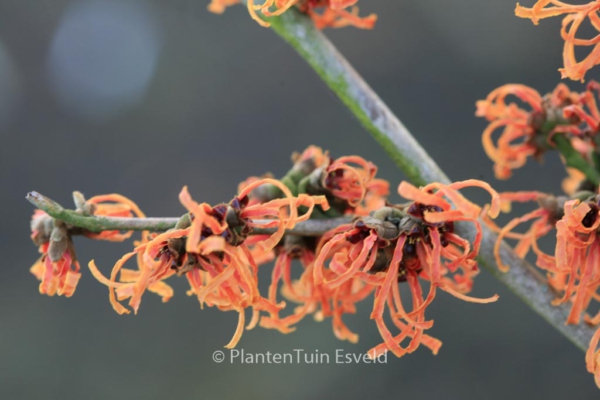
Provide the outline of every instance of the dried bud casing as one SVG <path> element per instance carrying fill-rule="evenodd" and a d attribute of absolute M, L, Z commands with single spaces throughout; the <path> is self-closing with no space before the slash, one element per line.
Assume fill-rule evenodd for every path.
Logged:
<path fill-rule="evenodd" d="M 53 218 L 48 215 L 44 213 L 42 215 L 36 216 L 32 219 L 31 224 L 31 231 L 35 233 L 31 236 L 33 241 L 36 246 L 40 246 L 50 240 L 51 233 L 54 228 L 54 222 Z"/>
<path fill-rule="evenodd" d="M 63 256 L 68 249 L 69 245 L 69 241 L 65 239 L 57 242 L 51 241 L 49 246 L 48 255 L 52 262 L 57 262 L 62 259 Z"/>
<path fill-rule="evenodd" d="M 82 193 L 78 191 L 74 191 L 72 195 L 76 207 L 76 211 L 86 216 L 90 216 L 95 214 L 98 206 L 95 202 L 87 201 Z"/>

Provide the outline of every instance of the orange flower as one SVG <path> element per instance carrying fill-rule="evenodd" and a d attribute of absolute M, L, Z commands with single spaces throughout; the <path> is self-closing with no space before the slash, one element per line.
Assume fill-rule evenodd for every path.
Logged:
<path fill-rule="evenodd" d="M 32 217 L 32 233 L 31 237 L 35 244 L 39 246 L 39 250 L 42 255 L 35 264 L 31 267 L 30 271 L 40 282 L 40 293 L 52 296 L 56 294 L 68 297 L 72 296 L 81 277 L 80 266 L 76 258 L 71 238 L 71 232 L 64 223 L 55 220 L 43 211 L 37 209 Z M 132 201 L 118 194 L 98 195 L 85 202 L 80 192 L 75 192 L 74 197 L 78 206 L 78 212 L 88 215 L 115 217 L 144 217 L 144 215 Z M 98 234 L 75 228 L 77 234 L 81 234 L 93 239 L 115 241 L 121 241 L 130 237 L 133 232 L 105 231 Z"/>
<path fill-rule="evenodd" d="M 52 297 L 56 294 L 71 298 L 81 277 L 80 266 L 76 258 L 71 238 L 63 223 L 55 224 L 53 219 L 43 211 L 37 210 L 33 213 L 31 225 L 32 231 L 31 237 L 34 243 L 39 246 L 39 251 L 42 255 L 29 270 L 40 281 L 39 292 Z"/>
<path fill-rule="evenodd" d="M 586 353 L 586 365 L 588 372 L 594 374 L 595 381 L 596 385 L 600 388 L 600 349 L 597 349 L 600 341 L 600 329 L 598 329 L 593 336 L 588 349 Z"/>
<path fill-rule="evenodd" d="M 167 302 L 173 295 L 173 289 L 163 281 L 177 272 L 172 266 L 180 264 L 184 256 L 174 244 L 173 239 L 181 238 L 187 233 L 185 229 L 176 229 L 154 236 L 151 240 L 147 240 L 138 245 L 133 251 L 124 255 L 114 266 L 109 279 L 102 275 L 92 259 L 88 265 L 94 277 L 109 288 L 109 300 L 115 311 L 120 314 L 129 314 L 129 310 L 118 302 L 130 298 L 129 305 L 136 315 L 141 303 L 141 298 L 146 290 L 153 292 L 162 297 L 163 302 Z M 138 256 L 138 270 L 123 269 L 124 264 L 134 256 Z M 120 282 L 115 281 L 120 271 Z"/>
<path fill-rule="evenodd" d="M 365 189 L 366 189 L 364 198 L 362 202 L 356 206 L 352 212 L 354 215 L 361 216 L 367 216 L 372 212 L 384 207 L 387 203 L 387 198 L 389 195 L 389 182 L 382 179 L 374 179 L 365 184 Z"/>
<path fill-rule="evenodd" d="M 304 3 L 300 2 L 299 6 L 300 10 L 308 14 L 312 19 L 318 29 L 328 28 L 326 27 L 339 28 L 349 26 L 353 26 L 360 29 L 373 29 L 377 19 L 377 15 L 371 14 L 365 17 L 360 17 L 358 7 L 352 7 L 349 12 L 347 9 L 357 3 L 357 0 L 306 0 Z"/>
<path fill-rule="evenodd" d="M 600 226 L 600 198 L 596 195 L 583 202 L 577 199 L 567 201 L 564 206 L 564 217 L 556 223 L 557 239 L 555 254 L 556 260 L 556 267 L 551 276 L 551 282 L 555 287 L 563 292 L 563 298 L 555 300 L 555 304 L 571 302 L 571 311 L 566 322 L 571 325 L 580 323 L 581 316 L 589 306 L 592 300 L 600 301 L 598 290 L 600 286 L 600 237 L 598 233 Z M 600 351 L 597 350 L 600 333 L 599 328 L 591 340 L 586 356 L 586 365 L 589 372 L 594 374 L 596 383 L 600 388 Z M 595 326 L 600 324 L 600 311 L 594 316 L 584 315 L 585 323 Z"/>
<path fill-rule="evenodd" d="M 252 180 L 229 204 L 220 204 L 214 207 L 204 203 L 198 203 L 193 200 L 184 186 L 179 198 L 189 212 L 190 220 L 187 224 L 181 222 L 177 228 L 158 235 L 142 243 L 116 263 L 108 280 L 98 270 L 93 261 L 88 264 L 94 276 L 102 283 L 109 287 L 109 297 L 114 309 L 120 314 L 130 312 L 118 302 L 130 298 L 129 304 L 137 313 L 143 293 L 147 290 L 157 293 L 166 301 L 173 295 L 172 288 L 162 281 L 175 274 L 186 274 L 191 287 L 188 294 L 197 296 L 201 305 L 215 306 L 222 310 L 238 312 L 238 326 L 232 339 L 225 347 L 234 348 L 243 333 L 245 322 L 245 308 L 252 307 L 254 315 L 246 329 L 250 329 L 258 323 L 260 311 L 265 311 L 274 317 L 286 304 L 271 302 L 259 294 L 256 257 L 262 264 L 272 257 L 272 249 L 281 241 L 286 229 L 292 229 L 296 223 L 308 219 L 316 204 L 326 210 L 328 206 L 325 197 L 302 194 L 294 197 L 284 184 L 273 179 Z M 262 203 L 249 204 L 249 193 L 263 185 L 272 185 L 281 191 L 285 197 Z M 277 228 L 273 235 L 261 235 L 246 242 L 249 233 L 255 228 Z M 138 271 L 122 269 L 124 262 L 138 254 Z M 299 216 L 298 207 L 306 207 L 307 211 Z M 116 282 L 116 276 L 121 272 L 120 282 Z"/>
<path fill-rule="evenodd" d="M 115 217 L 122 217 L 131 218 L 133 217 L 144 218 L 145 215 L 134 202 L 124 196 L 117 194 L 107 194 L 95 196 L 87 200 L 86 204 L 89 209 L 89 213 L 94 216 Z M 86 233 L 87 237 L 92 239 L 114 241 L 122 241 L 131 237 L 133 231 L 122 233 L 118 231 L 104 231 L 100 233 Z"/>
<path fill-rule="evenodd" d="M 68 249 L 64 251 L 59 259 L 52 259 L 49 255 L 49 243 L 45 243 L 40 246 L 40 252 L 42 255 L 30 269 L 30 271 L 37 279 L 41 281 L 39 288 L 40 294 L 45 294 L 53 297 L 56 293 L 60 296 L 71 297 L 75 290 L 81 276 L 80 272 L 80 266 Z"/>
<path fill-rule="evenodd" d="M 487 190 L 494 196 L 489 214 L 494 217 L 499 213 L 499 197 L 486 183 L 471 180 L 446 185 L 434 183 L 419 189 L 403 181 L 399 187 L 400 195 L 413 202 L 408 205 L 384 208 L 350 226 L 340 228 L 323 240 L 314 264 L 314 284 L 318 287 L 323 287 L 326 293 L 360 281 L 368 287 L 360 292 L 375 288 L 375 299 L 371 318 L 375 320 L 385 342 L 369 351 L 371 358 L 389 350 L 399 357 L 415 350 L 421 344 L 428 346 L 436 354 L 442 343 L 422 333 L 433 325 L 425 319 L 425 309 L 434 300 L 437 287 L 465 301 L 486 303 L 497 300 L 497 296 L 487 299 L 475 299 L 464 295 L 472 287 L 472 278 L 477 272 L 477 267 L 474 259 L 478 252 L 481 239 L 481 232 L 478 218 L 482 209 L 464 198 L 457 191 L 465 187 L 476 186 Z M 454 221 L 469 221 L 475 224 L 478 233 L 472 245 L 467 241 L 454 233 Z M 407 312 L 402 304 L 398 282 L 407 282 L 413 299 L 413 311 Z M 382 317 L 387 304 L 393 324 L 401 331 L 394 337 Z M 419 278 L 430 282 L 429 294 L 424 298 Z M 401 342 L 407 338 L 411 338 L 409 345 L 403 349 Z"/>
<path fill-rule="evenodd" d="M 532 139 L 535 131 L 530 125 L 530 112 L 520 108 L 514 103 L 506 104 L 505 100 L 507 96 L 513 95 L 530 106 L 535 113 L 543 113 L 542 99 L 538 92 L 523 85 L 509 84 L 496 89 L 489 94 L 486 100 L 481 100 L 476 103 L 477 108 L 476 116 L 484 117 L 491 122 L 485 130 L 482 137 L 483 145 L 485 152 L 494 162 L 494 171 L 497 179 L 507 179 L 512 175 L 511 171 L 524 165 L 528 157 L 538 154 L 539 150 Z M 495 146 L 491 136 L 498 128 L 503 128 L 502 133 Z"/>
<path fill-rule="evenodd" d="M 531 19 L 533 23 L 537 25 L 540 19 L 557 16 L 564 15 L 562 22 L 561 37 L 565 42 L 563 50 L 563 59 L 564 67 L 559 69 L 563 78 L 584 81 L 585 73 L 600 62 L 600 41 L 598 36 L 591 39 L 583 39 L 577 37 L 578 30 L 584 21 L 588 19 L 592 27 L 600 33 L 600 20 L 598 13 L 600 6 L 600 1 L 596 0 L 592 1 L 587 4 L 577 5 L 570 4 L 557 0 L 539 0 L 530 8 L 521 7 L 517 2 L 515 13 L 518 17 Z M 589 52 L 581 61 L 577 61 L 575 52 L 577 47 L 590 48 Z"/>
<path fill-rule="evenodd" d="M 302 239 L 290 238 L 280 250 L 276 263 L 269 292 L 271 301 L 275 301 L 278 281 L 283 279 L 282 294 L 287 300 L 299 304 L 290 315 L 283 317 L 277 315 L 263 316 L 260 322 L 260 326 L 266 328 L 277 329 L 281 332 L 286 333 L 296 330 L 293 326 L 309 314 L 313 314 L 315 320 L 322 321 L 326 318 L 332 317 L 333 332 L 339 340 L 347 340 L 355 344 L 358 340 L 358 335 L 352 332 L 342 320 L 343 314 L 352 314 L 356 312 L 356 303 L 362 301 L 372 293 L 375 287 L 357 278 L 352 278 L 332 289 L 325 286 L 315 284 L 314 276 L 315 264 L 315 251 L 305 242 L 298 242 Z M 316 249 L 317 253 L 321 252 L 324 243 L 328 242 L 334 235 L 352 227 L 351 225 L 343 225 L 323 235 Z M 300 279 L 291 282 L 291 259 L 299 259 L 304 269 Z M 325 275 L 334 279 L 335 273 L 326 269 Z M 343 259 L 344 255 L 340 253 L 336 255 L 339 259 Z"/>
<path fill-rule="evenodd" d="M 593 192 L 597 189 L 594 184 L 587 180 L 585 175 L 577 169 L 569 167 L 566 167 L 567 172 L 568 176 L 562 180 L 561 187 L 564 193 L 570 196 L 576 195 L 577 192 L 582 191 L 589 191 Z"/>
<path fill-rule="evenodd" d="M 378 169 L 373 163 L 369 162 L 358 156 L 346 156 L 335 159 L 331 159 L 328 152 L 324 152 L 319 147 L 310 146 L 301 154 L 295 153 L 291 156 L 295 166 L 280 180 L 291 192 L 315 195 L 324 195 L 333 209 L 326 217 L 340 216 L 343 214 L 366 215 L 386 205 L 386 198 L 389 194 L 389 183 L 381 179 L 374 179 Z M 258 184 L 248 193 L 247 206 L 259 204 L 284 196 L 284 192 L 276 186 L 269 184 Z M 262 178 L 256 177 L 249 177 L 239 185 L 238 191 L 265 179 L 271 179 L 270 175 L 266 175 Z M 317 209 L 314 215 L 325 217 L 321 213 L 322 209 Z"/>
<path fill-rule="evenodd" d="M 539 158 L 549 148 L 553 146 L 552 137 L 556 134 L 562 134 L 569 138 L 572 146 L 586 158 L 595 147 L 593 138 L 598 131 L 600 116 L 593 92 L 599 88 L 598 82 L 591 82 L 585 93 L 570 92 L 566 85 L 560 83 L 551 94 L 541 97 L 538 92 L 524 85 L 510 84 L 498 88 L 491 92 L 486 99 L 478 101 L 476 115 L 487 119 L 490 123 L 483 133 L 482 141 L 485 152 L 494 163 L 495 176 L 499 179 L 506 179 L 510 177 L 513 170 L 522 167 L 529 157 Z M 511 95 L 529 106 L 531 110 L 522 109 L 515 103 L 506 103 L 506 98 Z M 492 136 L 499 129 L 503 130 L 495 144 Z"/>
<path fill-rule="evenodd" d="M 301 181 L 330 160 L 328 152 L 324 152 L 321 148 L 311 145 L 300 154 L 296 152 L 293 153 L 291 158 L 293 163 L 293 168 L 280 180 L 291 192 L 297 192 L 297 186 Z M 284 196 L 284 193 L 276 186 L 269 184 L 264 184 L 253 188 L 248 194 L 248 206 L 259 204 Z M 242 191 L 246 187 L 264 179 L 272 179 L 273 175 L 268 173 L 260 177 L 253 176 L 246 179 L 238 185 L 238 191 Z"/>
<path fill-rule="evenodd" d="M 498 253 L 502 240 L 507 237 L 518 241 L 514 251 L 523 259 L 531 248 L 537 255 L 536 265 L 548 272 L 548 282 L 555 289 L 563 293 L 563 297 L 553 303 L 558 304 L 571 301 L 573 306 L 566 323 L 573 324 L 579 323 L 582 312 L 586 310 L 591 299 L 600 299 L 596 292 L 600 285 L 600 238 L 597 233 L 600 224 L 598 195 L 590 195 L 585 202 L 578 199 L 569 200 L 565 197 L 556 197 L 537 192 L 517 192 L 500 194 L 502 201 L 514 202 L 538 201 L 539 208 L 520 217 L 514 219 L 501 229 L 492 227 L 500 233 L 494 249 L 499 268 L 505 273 L 509 267 L 502 264 Z M 555 227 L 557 239 L 554 256 L 541 252 L 537 244 L 538 239 L 546 235 Z M 521 234 L 512 232 L 518 225 L 532 220 L 534 221 L 526 232 Z M 600 313 L 593 318 L 586 317 L 586 322 L 595 325 L 600 324 Z"/>
<path fill-rule="evenodd" d="M 588 197 L 583 200 L 552 196 L 537 192 L 501 193 L 500 198 L 509 205 L 514 201 L 523 202 L 536 200 L 540 206 L 536 210 L 514 219 L 501 229 L 493 225 L 494 229 L 500 232 L 495 248 L 495 252 L 499 268 L 505 272 L 509 267 L 502 264 L 498 254 L 502 239 L 506 237 L 518 240 L 515 251 L 523 259 L 531 248 L 537 254 L 536 265 L 547 271 L 549 285 L 558 292 L 562 293 L 562 297 L 555 299 L 552 304 L 571 303 L 571 309 L 566 324 L 579 324 L 583 314 L 586 324 L 595 326 L 600 324 L 600 311 L 594 316 L 585 314 L 592 300 L 600 301 L 598 290 L 600 286 L 600 196 L 592 193 L 579 192 L 579 197 Z M 597 350 L 600 333 L 600 328 L 595 334 L 591 342 L 586 355 L 587 370 L 594 375 L 598 386 L 600 387 L 600 350 Z M 556 243 L 554 255 L 545 254 L 538 247 L 537 240 L 550 232 L 556 227 Z M 534 220 L 526 233 L 513 233 L 512 231 L 517 225 Z"/>
<path fill-rule="evenodd" d="M 295 308 L 294 312 L 286 317 L 282 317 L 277 313 L 272 313 L 268 316 L 263 316 L 260 320 L 260 327 L 271 329 L 276 329 L 283 333 L 289 333 L 295 330 L 293 326 L 308 314 L 315 312 L 317 301 L 312 295 L 312 279 L 306 280 L 302 278 L 296 282 L 292 282 L 291 273 L 292 260 L 296 259 L 300 261 L 304 270 L 310 269 L 314 260 L 314 254 L 307 242 L 308 238 L 290 236 L 286 236 L 285 240 L 283 245 L 277 248 L 278 253 L 272 273 L 268 296 L 270 303 L 277 303 L 277 295 L 279 287 L 279 281 L 283 281 L 282 293 L 286 299 L 302 305 Z"/>
<path fill-rule="evenodd" d="M 360 157 L 356 156 L 341 157 L 329 163 L 322 175 L 322 179 L 321 183 L 322 187 L 330 191 L 334 197 L 347 201 L 350 207 L 355 207 L 364 199 L 367 191 L 367 186 L 375 177 L 377 170 L 376 166 Z M 352 164 L 358 165 L 355 168 Z"/>
<path fill-rule="evenodd" d="M 585 175 L 580 171 L 578 169 L 567 167 L 567 172 L 568 176 L 562 180 L 561 187 L 564 192 L 569 195 L 573 194 L 577 191 L 580 184 L 585 178 Z"/>
<path fill-rule="evenodd" d="M 560 282 L 558 289 L 564 291 L 563 298 L 556 303 L 571 301 L 572 305 L 571 312 L 567 320 L 570 325 L 579 323 L 581 315 L 587 308 L 593 297 L 598 298 L 597 291 L 600 286 L 600 238 L 597 231 L 600 226 L 599 210 L 597 196 L 588 201 L 582 202 L 576 199 L 567 201 L 564 205 L 564 217 L 556 223 L 557 239 L 555 254 L 556 258 L 555 277 L 555 282 Z M 595 325 L 600 324 L 600 312 L 594 318 L 586 317 L 586 322 Z"/>
<path fill-rule="evenodd" d="M 238 311 L 238 325 L 233 337 L 225 347 L 232 348 L 236 346 L 242 335 L 245 324 L 245 308 L 253 307 L 253 318 L 245 329 L 252 329 L 258 321 L 260 310 L 275 314 L 284 307 L 285 303 L 276 304 L 261 296 L 258 289 L 257 266 L 244 245 L 234 246 L 227 243 L 224 238 L 217 236 L 210 236 L 199 243 L 198 253 L 193 253 L 199 266 L 186 274 L 189 283 L 191 288 L 187 295 L 196 295 L 201 305 L 215 306 L 224 311 Z"/>
<path fill-rule="evenodd" d="M 499 251 L 502 241 L 507 238 L 519 240 L 517 244 L 514 248 L 515 253 L 523 259 L 531 249 L 537 256 L 536 265 L 541 268 L 550 271 L 554 270 L 555 261 L 553 257 L 545 253 L 540 250 L 537 243 L 538 239 L 548 234 L 554 227 L 556 223 L 563 215 L 563 206 L 566 200 L 564 197 L 556 197 L 544 193 L 532 191 L 533 192 L 508 192 L 500 194 L 500 198 L 506 208 L 509 212 L 511 203 L 516 202 L 522 202 L 537 201 L 539 205 L 538 208 L 520 217 L 515 218 L 502 228 L 499 228 L 490 221 L 486 221 L 490 227 L 499 233 L 494 249 L 497 264 L 499 269 L 503 272 L 507 272 L 510 268 L 502 262 Z M 512 232 L 516 227 L 532 220 L 534 221 L 526 232 L 522 234 Z"/>
<path fill-rule="evenodd" d="M 275 252 L 272 250 L 266 251 L 260 246 L 258 244 L 268 239 L 270 235 L 253 235 L 245 238 L 244 244 L 248 249 L 252 258 L 257 266 L 265 264 L 274 260 L 275 258 Z"/>
<path fill-rule="evenodd" d="M 211 2 L 207 7 L 209 11 L 216 14 L 223 14 L 226 8 L 240 3 L 240 0 L 211 0 Z"/>
<path fill-rule="evenodd" d="M 314 145 L 310 145 L 301 153 L 296 152 L 292 154 L 292 160 L 295 165 L 302 165 L 302 163 L 312 164 L 312 170 L 316 169 L 325 163 L 329 157 L 329 155 L 327 151 L 324 152 L 320 147 Z"/>
<path fill-rule="evenodd" d="M 316 285 L 314 280 L 315 254 L 305 243 L 299 244 L 294 238 L 291 243 L 287 242 L 280 251 L 273 273 L 273 279 L 270 288 L 270 296 L 271 302 L 275 299 L 278 281 L 283 278 L 282 294 L 287 300 L 299 304 L 290 315 L 283 317 L 277 315 L 263 316 L 260 322 L 260 326 L 266 328 L 277 329 L 281 332 L 286 333 L 296 330 L 293 326 L 309 314 L 313 314 L 315 320 L 320 321 L 331 316 L 334 335 L 341 340 L 347 340 L 353 343 L 358 342 L 358 335 L 352 332 L 345 324 L 342 319 L 343 315 L 356 312 L 356 304 L 370 295 L 375 287 L 357 278 L 353 278 L 333 289 L 329 289 L 323 285 Z M 290 271 L 291 261 L 297 257 L 302 263 L 304 270 L 300 278 L 292 283 Z M 336 234 L 350 228 L 352 225 L 343 225 L 325 234 L 317 247 L 317 252 L 321 251 L 322 246 Z M 333 277 L 334 273 L 326 270 L 325 275 Z"/>
<path fill-rule="evenodd" d="M 317 28 L 322 29 L 328 27 L 338 28 L 348 26 L 353 26 L 362 29 L 372 29 L 377 19 L 377 15 L 373 14 L 366 17 L 359 17 L 357 7 L 353 7 L 359 0 L 265 0 L 261 5 L 255 4 L 254 0 L 247 0 L 247 7 L 252 18 L 262 26 L 267 27 L 271 25 L 258 15 L 257 10 L 265 17 L 274 17 L 282 14 L 292 7 L 295 6 L 312 18 Z M 219 14 L 223 13 L 225 8 L 240 3 L 240 0 L 212 0 L 208 7 L 209 11 Z"/>
<path fill-rule="evenodd" d="M 193 270 L 188 276 L 192 289 L 189 294 L 196 294 L 201 303 L 205 302 L 210 305 L 216 305 L 223 310 L 235 310 L 239 312 L 238 328 L 232 340 L 226 347 L 234 347 L 241 336 L 245 324 L 244 308 L 253 306 L 253 318 L 245 329 L 251 329 L 259 322 L 259 311 L 266 311 L 277 320 L 279 311 L 284 307 L 285 303 L 277 303 L 271 288 L 269 299 L 263 298 L 258 292 L 257 267 L 253 257 L 265 258 L 265 253 L 270 254 L 272 250 L 281 240 L 286 229 L 292 229 L 296 222 L 307 220 L 316 204 L 327 210 L 327 200 L 321 196 L 308 196 L 304 194 L 294 197 L 286 186 L 273 179 L 263 179 L 252 182 L 240 190 L 238 195 L 230 202 L 228 207 L 214 212 L 205 204 L 196 204 L 189 196 L 185 187 L 180 196 L 182 202 L 194 217 L 187 240 L 186 248 L 189 253 L 203 255 L 197 259 L 203 271 Z M 262 185 L 273 185 L 284 194 L 285 198 L 272 200 L 265 203 L 249 204 L 248 195 Z M 254 253 L 242 242 L 252 228 L 278 228 L 274 234 L 252 242 L 254 246 Z M 224 254 L 224 258 L 210 257 L 197 247 L 206 243 L 204 236 L 221 240 L 218 248 L 211 249 L 211 253 L 217 250 Z M 265 223 L 254 222 L 252 218 L 270 218 L 269 222 Z M 298 207 L 309 207 L 304 215 L 298 216 Z"/>
<path fill-rule="evenodd" d="M 346 156 L 331 160 L 328 153 L 321 153 L 313 159 L 319 162 L 311 161 L 309 164 L 311 168 L 304 168 L 297 178 L 293 170 L 285 176 L 288 181 L 296 179 L 297 191 L 301 193 L 322 194 L 326 196 L 333 210 L 328 216 L 347 214 L 358 215 L 367 215 L 373 211 L 386 205 L 386 198 L 389 194 L 389 183 L 381 179 L 374 179 L 378 169 L 373 163 L 369 162 L 358 156 Z"/>

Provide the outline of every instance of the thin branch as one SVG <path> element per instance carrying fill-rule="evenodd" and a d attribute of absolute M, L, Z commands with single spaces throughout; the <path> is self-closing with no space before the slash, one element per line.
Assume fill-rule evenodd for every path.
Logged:
<path fill-rule="evenodd" d="M 412 183 L 422 185 L 431 182 L 450 183 L 448 178 L 400 121 L 324 35 L 316 29 L 310 19 L 294 9 L 290 9 L 279 17 L 269 19 L 272 29 L 294 48 L 335 93 L 366 129 L 380 144 L 396 163 Z M 555 297 L 545 284 L 540 281 L 539 274 L 534 267 L 516 255 L 507 245 L 503 244 L 500 251 L 501 257 L 505 264 L 512 266 L 508 273 L 501 273 L 495 264 L 493 251 L 496 235 L 482 223 L 484 237 L 480 252 L 479 263 L 508 287 L 522 300 L 581 349 L 586 350 L 594 332 L 593 328 L 583 325 L 564 325 L 570 310 L 568 305 L 552 306 L 551 302 Z M 474 239 L 475 231 L 472 225 L 458 224 L 457 231 L 460 235 L 470 240 Z"/>
<path fill-rule="evenodd" d="M 54 218 L 69 224 L 95 233 L 108 230 L 137 231 L 164 231 L 175 227 L 180 218 L 131 218 L 117 217 L 87 216 L 75 211 L 66 209 L 56 202 L 35 191 L 27 194 L 26 199 L 35 206 L 44 211 Z M 306 221 L 297 223 L 295 227 L 286 231 L 287 234 L 305 236 L 322 236 L 325 232 L 352 221 L 352 216 L 338 218 Z M 254 228 L 249 234 L 275 234 L 276 228 Z M 271 221 L 265 220 L 252 220 L 256 223 L 266 223 Z"/>

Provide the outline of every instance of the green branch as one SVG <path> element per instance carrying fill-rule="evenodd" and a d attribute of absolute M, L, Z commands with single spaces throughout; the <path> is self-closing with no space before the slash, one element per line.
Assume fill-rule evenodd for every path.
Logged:
<path fill-rule="evenodd" d="M 52 217 L 66 223 L 86 230 L 95 233 L 108 230 L 128 230 L 141 231 L 145 230 L 156 231 L 164 231 L 175 227 L 180 218 L 130 218 L 116 217 L 88 216 L 73 210 L 66 209 L 56 202 L 37 192 L 33 191 L 26 195 L 27 200 L 39 209 L 44 211 Z"/>
<path fill-rule="evenodd" d="M 435 180 L 439 181 L 442 176 L 448 180 L 436 164 L 429 161 L 429 157 L 407 129 L 345 59 L 320 31 L 315 28 L 311 20 L 295 10 L 289 10 L 280 17 L 270 19 L 271 28 L 295 49 L 310 65 L 360 122 L 379 143 L 411 181 L 415 184 L 422 185 Z"/>
<path fill-rule="evenodd" d="M 95 233 L 108 230 L 137 231 L 164 231 L 175 227 L 180 218 L 131 218 L 117 217 L 87 216 L 73 210 L 66 209 L 56 202 L 36 192 L 29 192 L 26 197 L 29 202 L 52 217 L 65 223 Z M 294 228 L 286 230 L 286 234 L 305 236 L 322 236 L 325 232 L 352 221 L 352 216 L 338 218 L 315 220 L 309 220 L 297 223 Z M 276 228 L 254 228 L 249 234 L 275 234 Z M 268 220 L 252 220 L 256 223 L 268 223 Z"/>
<path fill-rule="evenodd" d="M 574 149 L 570 141 L 564 136 L 560 134 L 555 134 L 551 141 L 555 144 L 556 148 L 562 155 L 565 159 L 566 166 L 574 168 L 580 171 L 585 175 L 587 180 L 597 186 L 600 184 L 600 173 L 588 162 L 583 158 L 579 152 Z"/>
<path fill-rule="evenodd" d="M 450 183 L 448 178 L 400 121 L 324 35 L 315 28 L 311 20 L 294 9 L 290 9 L 280 17 L 269 19 L 272 29 L 297 51 L 302 57 L 308 63 L 360 122 L 363 126 L 380 144 L 412 183 L 422 185 L 432 182 Z M 580 348 L 586 351 L 594 330 L 586 325 L 564 325 L 570 310 L 567 304 L 555 307 L 550 303 L 555 297 L 533 266 L 518 257 L 507 245 L 503 244 L 500 251 L 501 257 L 505 264 L 512 267 L 508 273 L 500 273 L 494 261 L 493 251 L 496 235 L 482 223 L 484 238 L 480 252 L 479 263 L 489 271 L 535 311 Z M 457 233 L 471 241 L 475 236 L 475 230 L 472 225 L 458 224 Z"/>

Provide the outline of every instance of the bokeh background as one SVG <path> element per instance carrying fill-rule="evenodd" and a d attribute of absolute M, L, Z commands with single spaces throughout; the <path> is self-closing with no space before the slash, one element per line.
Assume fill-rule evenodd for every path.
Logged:
<path fill-rule="evenodd" d="M 400 359 L 389 357 L 386 365 L 350 364 L 251 365 L 212 362 L 212 353 L 230 341 L 238 316 L 211 309 L 200 310 L 196 299 L 185 296 L 186 279 L 172 279 L 177 295 L 167 304 L 147 293 L 138 316 L 119 316 L 109 307 L 107 289 L 85 272 L 73 299 L 40 297 L 37 282 L 28 271 L 38 252 L 28 239 L 31 207 L 23 198 L 28 191 L 37 190 L 68 206 L 73 189 L 89 195 L 117 192 L 134 199 L 150 216 L 177 216 L 183 212 L 176 195 L 186 183 L 195 197 L 211 203 L 230 199 L 241 179 L 268 171 L 280 176 L 288 169 L 290 153 L 315 143 L 337 155 L 358 154 L 380 165 L 380 175 L 396 185 L 403 178 L 392 162 L 299 56 L 273 33 L 255 24 L 240 5 L 219 16 L 206 12 L 206 0 L 136 1 L 98 0 L 1 0 L 0 5 L 0 164 L 2 224 L 0 230 L 0 398 L 5 399 L 206 399 L 395 398 L 420 399 L 591 398 L 600 394 L 585 369 L 584 355 L 484 271 L 478 279 L 474 295 L 500 294 L 501 301 L 487 306 L 468 304 L 441 293 L 429 312 L 436 324 L 430 333 L 445 342 L 437 357 L 425 349 Z M 452 179 L 480 178 L 490 181 L 499 190 L 535 189 L 558 192 L 564 173 L 555 154 L 547 156 L 543 165 L 531 163 L 508 182 L 497 182 L 479 141 L 485 122 L 474 117 L 474 102 L 502 83 L 521 82 L 546 92 L 558 84 L 561 61 L 560 20 L 547 20 L 537 27 L 513 16 L 515 1 L 362 0 L 362 13 L 376 12 L 381 16 L 373 32 L 349 28 L 326 33 L 402 120 Z M 245 332 L 239 347 L 249 353 L 307 351 L 334 354 L 336 349 L 359 354 L 382 340 L 369 317 L 368 301 L 347 322 L 361 337 L 356 346 L 333 338 L 330 322 L 317 323 L 308 317 L 290 336 L 260 329 Z M 93 257 L 105 274 L 130 245 L 76 240 L 82 265 Z M 260 275 L 269 279 L 267 266 Z"/>

